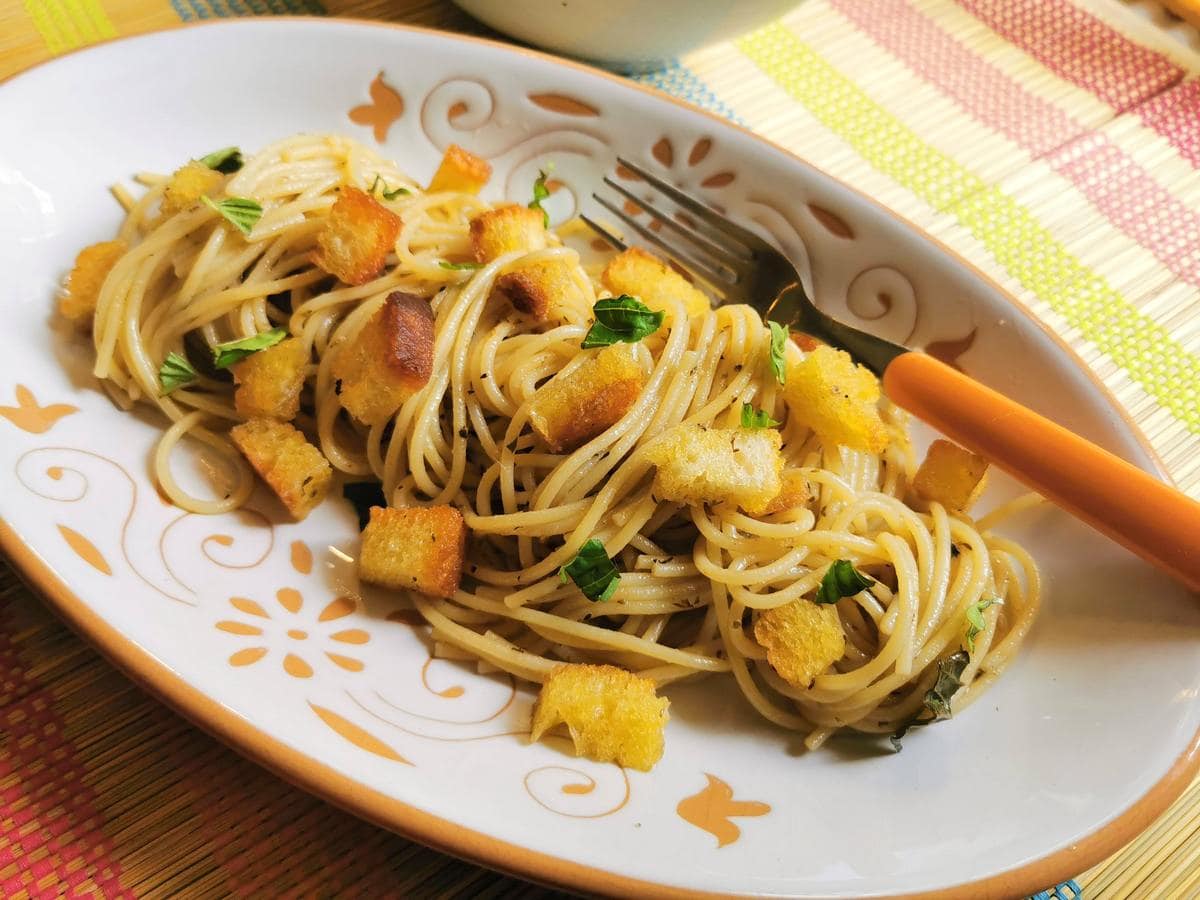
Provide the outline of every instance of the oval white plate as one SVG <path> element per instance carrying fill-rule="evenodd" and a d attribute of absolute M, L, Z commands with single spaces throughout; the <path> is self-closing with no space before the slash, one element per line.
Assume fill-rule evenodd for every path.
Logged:
<path fill-rule="evenodd" d="M 654 166 L 769 234 L 804 264 L 826 309 L 956 359 L 966 370 L 1151 468 L 1132 429 L 1072 356 L 972 269 L 854 191 L 728 123 L 590 70 L 484 42 L 364 23 L 301 20 L 224 23 L 118 41 L 37 68 L 0 88 L 0 305 L 0 510 L 4 548 L 72 623 L 135 677 L 205 727 L 295 782 L 385 826 L 439 847 L 536 878 L 602 892 L 711 891 L 830 896 L 946 891 L 963 896 L 1028 892 L 1077 873 L 1130 837 L 1183 788 L 1195 768 L 1200 674 L 1200 608 L 1186 592 L 1053 509 L 1027 515 L 1011 529 L 1042 560 L 1047 605 L 1024 653 L 991 694 L 953 722 L 911 734 L 898 756 L 852 740 L 804 755 L 796 738 L 754 719 L 727 684 L 711 680 L 675 690 L 665 758 L 649 775 L 574 759 L 557 746 L 525 741 L 530 695 L 507 681 L 429 658 L 423 631 L 404 619 L 386 595 L 360 589 L 343 554 L 355 554 L 357 532 L 349 505 L 333 499 L 301 525 L 284 524 L 270 498 L 255 496 L 254 511 L 213 519 L 183 515 L 157 498 L 146 462 L 161 425 L 116 411 L 89 376 L 90 347 L 53 325 L 54 288 L 81 245 L 109 237 L 120 216 L 107 187 L 139 170 L 170 171 L 186 159 L 234 142 L 249 150 L 297 131 L 338 130 L 375 143 L 423 180 L 452 140 L 493 159 L 493 196 L 526 197 L 538 166 L 553 158 L 563 188 L 552 200 L 555 217 L 566 217 L 621 153 Z M 1016 491 L 999 477 L 986 503 Z"/>

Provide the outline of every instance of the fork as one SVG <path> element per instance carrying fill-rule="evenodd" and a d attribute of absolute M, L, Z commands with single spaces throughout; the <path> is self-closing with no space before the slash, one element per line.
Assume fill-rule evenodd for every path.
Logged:
<path fill-rule="evenodd" d="M 619 157 L 617 162 L 690 215 L 702 228 L 685 225 L 666 215 L 608 176 L 603 184 L 658 222 L 657 234 L 598 192 L 592 197 L 632 231 L 723 291 L 725 302 L 750 304 L 766 318 L 844 349 L 881 379 L 883 391 L 893 401 L 959 444 L 985 458 L 1049 500 L 1196 591 L 1200 591 L 1200 504 L 1135 466 L 923 352 L 907 348 L 846 325 L 820 311 L 804 291 L 799 274 L 787 258 L 761 238 L 639 166 Z M 580 218 L 604 240 L 621 251 L 628 245 L 585 215 Z"/>

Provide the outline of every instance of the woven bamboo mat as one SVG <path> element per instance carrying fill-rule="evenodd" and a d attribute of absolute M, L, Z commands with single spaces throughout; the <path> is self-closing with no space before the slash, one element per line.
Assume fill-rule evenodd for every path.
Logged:
<path fill-rule="evenodd" d="M 1003 284 L 1072 344 L 1128 408 L 1182 488 L 1200 498 L 1200 36 L 1147 0 L 809 0 L 784 19 L 737 40 L 705 49 L 641 80 L 739 121 L 870 193 L 949 244 Z M 550 895 L 402 841 L 298 792 L 228 751 L 146 696 L 61 626 L 5 567 L 0 567 L 0 891 L 4 896 L 197 896 L 246 895 L 467 896 Z M 484 29 L 441 0 L 223 0 L 0 0 L 0 78 L 68 50 L 111 37 L 219 16 L 325 12 L 478 32 Z M 1062 898 L 1200 897 L 1200 781 L 1157 822 L 1123 851 L 1056 890 Z M 1176 13 L 1200 22 L 1198 0 L 1169 0 Z"/>

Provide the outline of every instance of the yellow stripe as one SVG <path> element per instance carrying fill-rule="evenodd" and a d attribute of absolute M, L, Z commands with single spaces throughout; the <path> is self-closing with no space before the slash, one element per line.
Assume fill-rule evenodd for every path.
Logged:
<path fill-rule="evenodd" d="M 1140 311 L 1064 247 L 1028 209 L 921 138 L 781 24 L 773 24 L 737 42 L 738 47 L 762 71 L 877 170 L 907 188 L 932 207 L 950 212 L 996 259 L 1016 281 L 1037 296 L 1119 366 L 1194 433 L 1200 433 L 1200 360 L 1172 338 L 1168 330 Z"/>
<path fill-rule="evenodd" d="M 58 55 L 70 50 L 116 36 L 115 28 L 98 0 L 23 0 L 24 7 L 51 55 Z"/>
<path fill-rule="evenodd" d="M 52 13 L 53 0 L 23 0 L 23 4 L 26 11 L 43 40 L 51 55 L 57 55 L 64 52 L 74 46 L 62 33 Z"/>

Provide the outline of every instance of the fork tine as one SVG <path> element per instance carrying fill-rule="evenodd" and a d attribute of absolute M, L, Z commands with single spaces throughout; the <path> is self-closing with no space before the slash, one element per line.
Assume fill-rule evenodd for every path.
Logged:
<path fill-rule="evenodd" d="M 749 266 L 749 261 L 733 253 L 696 232 L 678 223 L 664 213 L 619 184 L 606 176 L 603 181 L 606 185 L 645 211 L 654 219 L 677 235 L 694 244 L 707 255 L 714 257 L 722 263 L 739 278 L 743 276 L 742 268 Z"/>
<path fill-rule="evenodd" d="M 729 278 L 729 273 L 712 268 L 708 263 L 697 258 L 694 253 L 669 244 L 656 234 L 631 217 L 610 201 L 598 194 L 593 194 L 594 199 L 644 239 L 650 242 L 674 258 L 681 259 L 686 267 L 694 270 L 708 280 L 716 284 L 730 285 L 737 282 L 737 273 L 733 272 L 733 278 Z"/>
<path fill-rule="evenodd" d="M 628 250 L 628 245 L 586 215 L 581 213 L 579 218 L 596 233 L 599 237 L 605 241 L 611 246 L 620 251 Z"/>
<path fill-rule="evenodd" d="M 709 227 L 738 242 L 751 258 L 765 244 L 762 239 L 746 229 L 733 223 L 704 204 L 642 168 L 619 156 L 617 162 L 637 175 L 671 199 L 675 203 L 695 215 Z"/>

